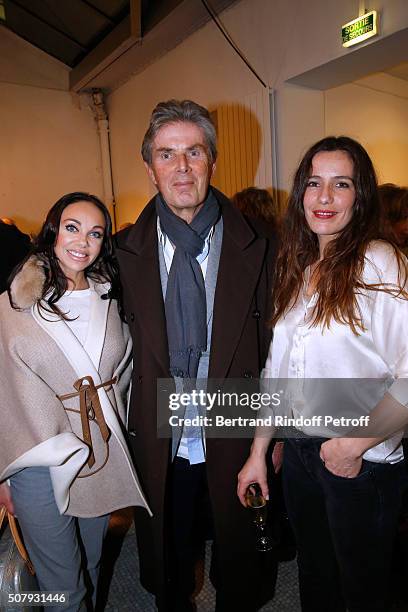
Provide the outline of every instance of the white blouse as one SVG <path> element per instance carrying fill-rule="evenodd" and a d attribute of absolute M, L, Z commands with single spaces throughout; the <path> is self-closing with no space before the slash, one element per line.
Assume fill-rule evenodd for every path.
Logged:
<path fill-rule="evenodd" d="M 380 379 L 375 392 L 381 391 L 380 399 L 386 390 L 404 405 L 408 405 L 408 301 L 383 291 L 367 290 L 357 295 L 364 331 L 358 330 L 359 336 L 354 334 L 348 325 L 331 321 L 329 329 L 309 324 L 317 298 L 317 293 L 309 299 L 302 296 L 288 314 L 277 323 L 262 377 L 273 379 L 300 379 L 299 384 L 307 386 L 307 379 Z M 398 267 L 393 248 L 383 241 L 373 241 L 367 249 L 363 277 L 366 284 L 386 284 L 390 287 L 398 285 Z M 364 456 L 366 460 L 380 462 L 397 462 L 403 457 L 401 444 L 402 431 L 366 452 Z M 311 413 L 310 407 L 299 402 L 293 402 L 291 409 L 294 417 Z M 344 403 L 338 409 L 332 405 L 334 397 L 330 396 L 328 414 L 340 416 L 351 412 Z M 319 431 L 302 426 L 301 430 L 310 435 L 332 437 L 330 430 L 320 427 Z M 353 401 L 357 385 L 348 385 L 354 387 Z"/>
<path fill-rule="evenodd" d="M 91 295 L 92 287 L 84 290 L 68 291 L 61 297 L 57 304 L 61 311 L 69 317 L 69 320 L 65 320 L 66 324 L 67 324 L 83 346 L 84 346 L 87 338 L 89 323 L 91 304 Z"/>

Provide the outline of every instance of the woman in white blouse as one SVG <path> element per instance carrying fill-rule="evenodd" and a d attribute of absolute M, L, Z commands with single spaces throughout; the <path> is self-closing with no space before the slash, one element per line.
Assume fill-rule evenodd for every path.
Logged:
<path fill-rule="evenodd" d="M 299 435 L 285 441 L 283 457 L 283 482 L 287 509 L 297 542 L 301 602 L 303 612 L 389 611 L 389 580 L 393 541 L 396 530 L 404 471 L 401 433 L 408 420 L 408 318 L 407 261 L 392 244 L 376 240 L 379 214 L 379 205 L 375 172 L 368 154 L 358 142 L 346 137 L 327 137 L 309 148 L 296 173 L 284 223 L 275 284 L 272 319 L 274 334 L 263 376 L 267 378 L 297 378 L 313 391 L 313 382 L 304 379 L 360 379 L 376 379 L 386 392 L 370 414 L 369 426 L 357 437 L 336 437 L 329 428 L 300 427 Z M 249 483 L 259 482 L 264 496 L 268 497 L 265 456 L 273 431 L 262 431 L 255 437 L 249 459 L 238 476 L 238 495 L 243 505 Z M 342 416 L 334 405 L 337 398 L 333 396 L 325 408 L 327 414 Z M 278 442 L 274 452 L 274 468 L 280 469 L 282 447 Z M 293 407 L 292 416 L 302 416 L 302 405 Z M 344 404 L 344 414 L 350 415 L 355 407 Z M 344 382 L 344 391 L 352 385 Z"/>

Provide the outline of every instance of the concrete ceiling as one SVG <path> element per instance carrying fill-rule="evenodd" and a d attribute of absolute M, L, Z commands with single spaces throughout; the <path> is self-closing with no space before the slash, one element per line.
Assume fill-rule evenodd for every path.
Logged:
<path fill-rule="evenodd" d="M 290 77 L 287 82 L 315 89 L 325 90 L 335 87 L 360 79 L 377 72 L 386 72 L 391 75 L 404 79 L 408 78 L 408 27 L 383 38 L 379 39 L 372 43 L 363 43 L 356 48 L 350 48 L 348 53 L 306 72 Z"/>
<path fill-rule="evenodd" d="M 76 93 L 96 88 L 110 91 L 145 68 L 181 42 L 211 19 L 201 0 L 2 0 L 5 11 L 5 26 L 26 40 L 64 63 L 72 69 L 70 73 L 70 89 Z M 319 89 L 326 89 L 364 77 L 371 72 L 380 70 L 400 79 L 408 80 L 408 57 L 400 52 L 405 49 L 408 54 L 408 30 L 403 30 L 374 44 L 360 47 L 358 55 L 351 50 L 347 55 L 305 73 L 293 76 L 288 82 Z M 210 6 L 216 14 L 239 0 L 210 0 Z"/>
<path fill-rule="evenodd" d="M 75 66 L 111 32 L 129 13 L 129 0 L 3 0 L 5 15 L 4 25 L 22 38 L 71 67 Z"/>
<path fill-rule="evenodd" d="M 110 91 L 169 51 L 211 19 L 201 0 L 1 0 L 5 10 L 5 26 L 35 46 L 63 62 L 72 69 L 70 73 L 70 90 L 76 92 L 85 91 L 96 88 Z M 238 0 L 209 0 L 210 8 L 217 14 Z"/>

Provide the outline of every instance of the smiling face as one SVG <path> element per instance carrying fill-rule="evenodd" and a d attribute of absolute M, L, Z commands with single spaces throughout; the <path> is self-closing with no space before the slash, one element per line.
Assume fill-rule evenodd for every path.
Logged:
<path fill-rule="evenodd" d="M 311 230 L 318 236 L 320 252 L 322 258 L 325 246 L 343 230 L 353 216 L 353 207 L 356 195 L 353 179 L 354 175 L 354 168 L 352 160 L 346 152 L 341 150 L 334 151 L 323 151 L 316 154 L 313 158 L 311 172 L 304 195 L 303 202 L 306 220 Z"/>
<path fill-rule="evenodd" d="M 199 211 L 206 197 L 210 180 L 215 168 L 215 164 L 210 162 L 204 131 L 194 123 L 186 122 L 178 122 L 165 125 L 157 133 L 152 144 L 152 159 L 151 164 L 145 163 L 148 174 L 171 210 L 190 224 L 195 214 Z"/>
<path fill-rule="evenodd" d="M 94 204 L 85 201 L 81 201 L 69 205 L 63 210 L 60 221 L 58 236 L 54 247 L 54 251 L 62 271 L 68 279 L 68 289 L 83 289 L 89 287 L 84 272 L 98 257 L 102 247 L 105 228 L 105 219 L 101 210 Z"/>

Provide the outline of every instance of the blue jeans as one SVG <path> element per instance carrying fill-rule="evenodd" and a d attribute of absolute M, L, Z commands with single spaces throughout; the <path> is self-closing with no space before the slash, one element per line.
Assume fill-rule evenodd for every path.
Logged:
<path fill-rule="evenodd" d="M 77 518 L 59 513 L 55 500 L 48 468 L 39 467 L 24 469 L 11 477 L 11 492 L 16 514 L 28 553 L 35 568 L 39 586 L 42 591 L 69 591 L 69 602 L 68 606 L 46 607 L 48 612 L 74 612 L 86 610 L 87 594 L 86 577 L 91 584 L 92 593 L 89 599 L 95 607 L 98 575 L 103 541 L 109 523 L 109 515 L 93 518 Z"/>
<path fill-rule="evenodd" d="M 364 461 L 360 474 L 352 479 L 337 476 L 328 471 L 319 457 L 320 446 L 325 439 L 289 439 L 285 442 L 283 472 L 283 486 L 288 515 L 294 531 L 298 549 L 298 563 L 302 612 L 362 612 L 388 612 L 390 608 L 389 587 L 393 547 L 401 501 L 402 484 L 404 473 L 404 462 L 392 465 Z"/>

